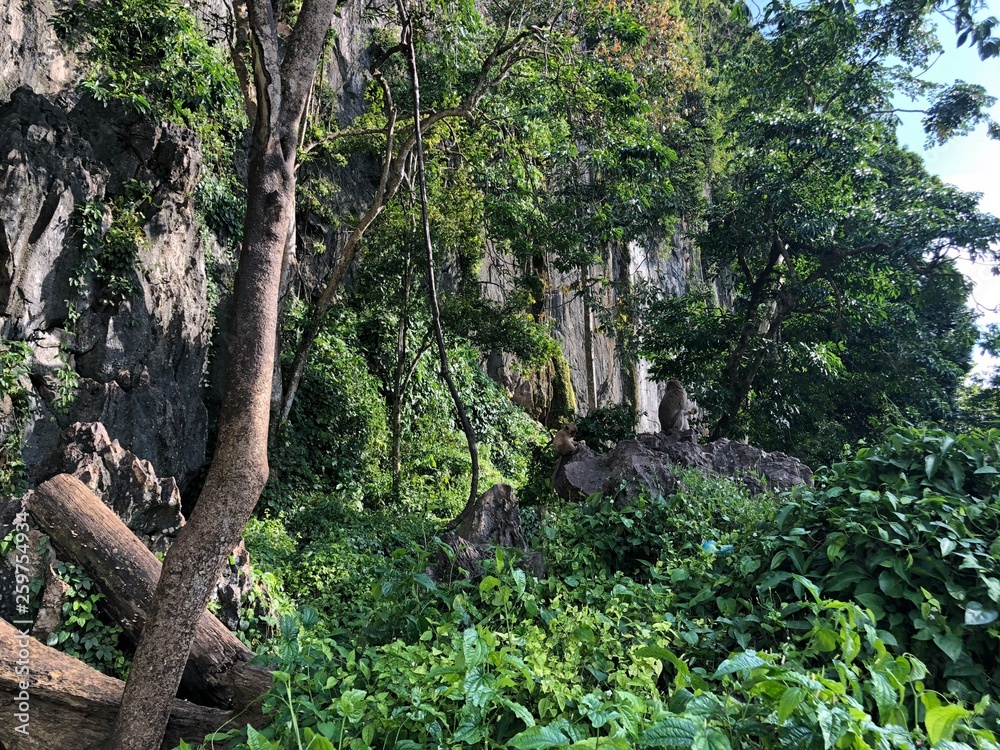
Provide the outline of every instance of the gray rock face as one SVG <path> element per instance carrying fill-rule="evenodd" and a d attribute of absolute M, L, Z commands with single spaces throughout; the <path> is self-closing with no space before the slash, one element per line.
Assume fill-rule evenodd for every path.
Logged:
<path fill-rule="evenodd" d="M 63 91 L 74 79 L 74 56 L 62 49 L 57 40 L 51 24 L 55 5 L 49 0 L 8 0 L 0 5 L 0 94 L 0 102 L 7 101 L 14 90 L 22 86 L 27 86 L 39 93 L 52 94 Z"/>
<path fill-rule="evenodd" d="M 23 87 L 0 110 L 0 334 L 9 339 L 29 341 L 32 347 L 33 422 L 28 427 L 25 462 L 35 466 L 57 446 L 59 427 L 78 421 L 100 421 L 125 448 L 147 458 L 161 475 L 176 476 L 183 487 L 203 464 L 207 437 L 207 413 L 202 400 L 202 375 L 208 355 L 209 325 L 204 256 L 196 229 L 191 193 L 197 181 L 200 164 L 198 145 L 192 133 L 171 124 L 155 124 L 85 99 L 70 111 Z M 75 228 L 74 210 L 88 201 L 107 201 L 133 179 L 151 185 L 151 199 L 140 206 L 146 238 L 133 269 L 134 294 L 119 305 L 102 305 L 91 278 L 81 272 L 81 240 Z M 75 398 L 62 414 L 53 405 L 70 369 L 76 376 Z M 80 316 L 72 320 L 69 299 Z"/>
<path fill-rule="evenodd" d="M 698 444 L 693 431 L 641 434 L 635 440 L 622 441 L 609 454 L 599 454 L 584 446 L 575 454 L 566 458 L 557 468 L 553 484 L 554 491 L 562 497 L 577 501 L 596 493 L 615 498 L 616 505 L 623 508 L 640 494 L 651 496 L 667 496 L 676 491 L 678 483 L 676 471 L 689 468 L 739 479 L 753 493 L 784 490 L 800 484 L 812 485 L 812 470 L 798 460 L 781 453 L 768 453 L 754 447 L 724 439 L 703 445 Z"/>
<path fill-rule="evenodd" d="M 37 471 L 36 478 L 39 483 L 63 472 L 76 477 L 102 499 L 143 543 L 153 552 L 165 552 L 176 533 L 184 523 L 177 484 L 173 478 L 159 479 L 150 463 L 123 448 L 117 440 L 111 440 L 104 426 L 98 423 L 86 424 L 76 423 L 62 434 L 62 444 Z"/>
<path fill-rule="evenodd" d="M 603 266 L 591 269 L 591 276 L 621 282 L 634 287 L 645 284 L 668 296 L 679 296 L 686 291 L 691 281 L 702 277 L 699 255 L 682 231 L 677 235 L 645 244 L 633 243 L 627 248 L 614 253 Z M 623 362 L 615 340 L 601 331 L 601 322 L 596 316 L 593 324 L 594 406 L 600 408 L 634 400 L 639 414 L 639 431 L 658 430 L 657 409 L 665 385 L 651 379 L 648 362 L 640 360 L 634 368 Z M 589 414 L 585 316 L 579 272 L 561 272 L 553 267 L 545 269 L 547 276 L 544 294 L 544 318 L 552 323 L 554 336 L 560 343 L 569 365 L 578 414 Z M 549 425 L 547 414 L 553 398 L 551 373 L 525 373 L 511 356 L 493 353 L 484 364 L 491 377 L 513 394 L 514 400 L 538 420 Z M 488 296 L 498 301 L 504 299 L 519 271 L 508 258 L 488 254 L 482 266 L 481 276 Z M 598 305 L 611 308 L 617 303 L 617 290 L 609 287 L 597 289 Z"/>

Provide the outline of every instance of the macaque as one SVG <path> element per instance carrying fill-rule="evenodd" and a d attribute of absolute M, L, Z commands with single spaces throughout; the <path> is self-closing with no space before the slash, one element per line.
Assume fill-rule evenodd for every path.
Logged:
<path fill-rule="evenodd" d="M 560 456 L 566 456 L 575 454 L 581 445 L 585 445 L 585 441 L 577 440 L 576 437 L 578 430 L 576 423 L 570 422 L 558 431 L 553 438 L 553 446 Z"/>
<path fill-rule="evenodd" d="M 662 433 L 672 430 L 684 431 L 689 429 L 689 417 L 697 413 L 697 409 L 688 398 L 687 394 L 682 384 L 676 380 L 669 380 L 666 385 L 666 389 L 659 406 L 658 413 Z"/>

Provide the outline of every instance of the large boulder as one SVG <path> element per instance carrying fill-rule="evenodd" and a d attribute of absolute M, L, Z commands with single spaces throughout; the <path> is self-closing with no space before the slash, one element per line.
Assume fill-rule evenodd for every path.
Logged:
<path fill-rule="evenodd" d="M 37 469 L 36 480 L 40 483 L 58 474 L 69 474 L 77 478 L 101 499 L 153 553 L 164 553 L 185 520 L 181 511 L 181 497 L 176 481 L 171 477 L 159 478 L 150 463 L 123 448 L 118 441 L 111 439 L 104 425 L 97 423 L 75 423 L 63 433 L 60 447 Z"/>
<path fill-rule="evenodd" d="M 583 445 L 577 453 L 559 460 L 553 480 L 553 489 L 561 498 L 580 500 L 597 493 L 616 498 L 616 504 L 623 508 L 641 493 L 650 496 L 668 496 L 678 488 L 678 471 L 692 468 L 700 471 L 738 479 L 753 493 L 784 490 L 799 484 L 812 484 L 812 470 L 801 462 L 782 453 L 768 453 L 756 447 L 724 439 L 702 445 L 698 444 L 694 432 L 690 430 L 680 432 L 641 434 L 634 440 L 621 441 L 609 454 L 599 454 Z"/>

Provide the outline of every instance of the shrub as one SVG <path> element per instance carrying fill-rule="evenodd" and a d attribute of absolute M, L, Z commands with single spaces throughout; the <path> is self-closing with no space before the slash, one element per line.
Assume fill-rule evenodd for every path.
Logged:
<path fill-rule="evenodd" d="M 811 590 L 851 600 L 866 609 L 881 640 L 898 651 L 912 653 L 928 666 L 927 685 L 972 702 L 986 692 L 1000 697 L 1000 540 L 1000 498 L 997 494 L 1000 433 L 997 429 L 957 437 L 935 428 L 908 428 L 889 434 L 879 446 L 859 448 L 854 458 L 821 471 L 815 488 L 797 488 L 771 522 L 762 524 L 754 538 L 715 578 L 691 583 L 689 616 L 724 622 L 729 632 L 721 644 L 778 642 L 792 629 L 809 629 L 802 617 L 802 599 Z M 816 637 L 830 639 L 834 634 L 824 631 Z"/>
<path fill-rule="evenodd" d="M 728 551 L 728 546 L 745 544 L 754 534 L 758 522 L 773 516 L 776 507 L 773 495 L 765 494 L 752 497 L 742 484 L 726 478 L 705 476 L 696 469 L 680 472 L 680 490 L 669 497 L 641 497 L 619 509 L 612 498 L 596 496 L 579 505 L 569 504 L 555 507 L 545 521 L 538 538 L 548 563 L 555 574 L 589 576 L 602 572 L 621 571 L 640 580 L 648 580 L 652 569 L 710 561 L 716 551 Z"/>

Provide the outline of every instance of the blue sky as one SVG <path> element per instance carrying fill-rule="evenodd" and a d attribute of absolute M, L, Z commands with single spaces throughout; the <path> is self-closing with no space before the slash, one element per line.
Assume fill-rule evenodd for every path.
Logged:
<path fill-rule="evenodd" d="M 983 194 L 979 206 L 986 211 L 1000 216 L 1000 141 L 990 140 L 986 134 L 986 126 L 982 125 L 969 135 L 952 139 L 943 146 L 924 148 L 924 138 L 918 114 L 903 114 L 898 132 L 901 142 L 923 156 L 927 168 L 945 181 L 965 190 Z M 980 60 L 974 47 L 955 48 L 956 35 L 949 21 L 942 19 L 939 29 L 944 52 L 928 73 L 928 79 L 944 83 L 959 79 L 984 86 L 990 94 L 1000 99 L 1000 59 Z M 1000 322 L 1000 277 L 992 275 L 990 263 L 975 264 L 963 263 L 963 271 L 975 282 L 974 301 L 981 314 L 980 323 Z M 1000 121 L 1000 103 L 992 108 L 992 118 Z M 977 350 L 978 370 L 988 366 Z M 897 106 L 914 106 L 901 100 Z M 989 10 L 981 11 L 983 16 L 991 14 Z M 989 3 L 995 6 L 998 0 Z"/>

